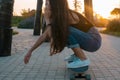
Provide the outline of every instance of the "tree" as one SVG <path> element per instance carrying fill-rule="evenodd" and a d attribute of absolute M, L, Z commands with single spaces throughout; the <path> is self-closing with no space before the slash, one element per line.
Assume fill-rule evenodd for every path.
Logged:
<path fill-rule="evenodd" d="M 33 35 L 40 35 L 41 23 L 42 8 L 43 0 L 37 0 L 37 8 L 35 16 L 34 26 L 34 30 Z"/>
<path fill-rule="evenodd" d="M 111 11 L 111 15 L 115 15 L 117 19 L 120 19 L 120 8 L 115 8 Z"/>
<path fill-rule="evenodd" d="M 21 15 L 25 18 L 32 17 L 30 16 L 34 16 L 36 11 L 33 9 L 34 10 L 27 9 L 29 10 L 23 9 L 22 10 Z"/>
<path fill-rule="evenodd" d="M 93 6 L 92 8 L 93 4 L 92 6 L 92 0 L 84 0 L 84 7 L 85 15 L 92 23 L 93 21 Z"/>
<path fill-rule="evenodd" d="M 76 11 L 81 11 L 81 5 L 80 7 L 81 3 L 81 2 L 77 0 L 74 0 L 73 2 L 75 10 Z"/>
<path fill-rule="evenodd" d="M 11 55 L 11 50 L 12 36 L 11 22 L 13 9 L 14 0 L 0 0 L 0 56 L 7 56 Z"/>

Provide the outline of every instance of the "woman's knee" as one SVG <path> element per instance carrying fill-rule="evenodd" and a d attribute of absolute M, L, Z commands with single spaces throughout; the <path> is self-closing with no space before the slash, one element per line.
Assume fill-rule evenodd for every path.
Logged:
<path fill-rule="evenodd" d="M 69 35 L 68 37 L 67 46 L 68 48 L 72 48 L 79 47 L 78 41 L 76 39 L 73 35 Z"/>

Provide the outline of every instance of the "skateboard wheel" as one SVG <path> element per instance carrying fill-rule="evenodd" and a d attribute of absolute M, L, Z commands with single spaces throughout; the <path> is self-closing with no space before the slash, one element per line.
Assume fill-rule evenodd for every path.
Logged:
<path fill-rule="evenodd" d="M 88 74 L 85 75 L 86 80 L 91 80 L 91 76 Z"/>

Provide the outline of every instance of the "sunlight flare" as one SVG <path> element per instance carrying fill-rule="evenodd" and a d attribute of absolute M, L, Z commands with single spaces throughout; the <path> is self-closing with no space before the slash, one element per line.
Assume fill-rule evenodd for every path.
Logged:
<path fill-rule="evenodd" d="M 110 13 L 114 8 L 119 7 L 120 9 L 120 4 L 119 0 L 93 0 L 93 11 L 98 14 L 105 18 L 108 18 L 110 15 Z M 22 9 L 26 9 L 26 11 L 29 7 L 32 11 L 32 9 L 36 9 L 37 0 L 15 0 L 14 7 L 14 13 L 18 14 L 19 16 L 20 14 Z M 71 9 L 74 9 L 73 1 L 75 0 L 68 0 L 69 6 Z M 82 11 L 81 9 L 82 13 L 84 10 L 84 0 L 79 0 L 77 1 L 81 1 L 81 7 Z M 43 0 L 44 2 L 46 1 L 44 0 Z M 22 5 L 21 3 L 22 1 Z"/>

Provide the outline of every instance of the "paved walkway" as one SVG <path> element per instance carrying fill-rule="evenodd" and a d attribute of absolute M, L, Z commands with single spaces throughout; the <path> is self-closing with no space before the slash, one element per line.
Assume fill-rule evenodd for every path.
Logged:
<path fill-rule="evenodd" d="M 73 53 L 72 52 L 70 49 L 65 48 L 65 50 L 59 54 L 53 56 L 49 56 L 49 43 L 44 43 L 38 48 L 34 51 L 29 64 L 25 65 L 23 62 L 24 55 L 25 55 L 27 51 L 37 39 L 39 37 L 37 36 L 32 36 L 33 32 L 32 30 L 24 29 L 15 29 L 20 32 L 19 33 L 18 35 L 13 36 L 12 49 L 12 55 L 7 57 L 0 57 L 0 80 L 69 80 L 68 74 L 69 74 L 68 70 L 66 68 L 66 63 L 64 62 L 64 58 L 69 55 Z M 92 75 L 92 80 L 120 80 L 120 38 L 101 34 L 103 39 L 102 47 L 96 52 L 93 53 L 85 52 L 88 57 L 91 61 L 90 67 L 88 71 L 85 73 L 90 73 L 91 77 Z"/>

